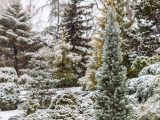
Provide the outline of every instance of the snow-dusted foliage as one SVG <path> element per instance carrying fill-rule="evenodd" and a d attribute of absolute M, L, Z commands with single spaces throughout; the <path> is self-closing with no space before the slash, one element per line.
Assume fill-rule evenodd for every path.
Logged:
<path fill-rule="evenodd" d="M 159 108 L 160 100 L 159 102 L 160 94 L 159 96 L 160 86 L 160 76 L 154 76 L 153 78 L 153 75 L 145 75 L 147 76 L 142 76 L 138 78 L 129 80 L 129 84 L 131 85 L 129 88 L 129 90 L 131 86 L 135 85 L 135 87 L 137 83 L 141 81 L 141 82 L 138 86 L 138 87 L 145 88 L 146 86 L 146 90 L 144 89 L 143 89 L 141 93 L 143 94 L 141 94 L 144 98 L 145 92 L 146 94 L 149 87 L 148 86 L 152 87 L 153 91 L 152 89 L 152 96 L 148 97 L 144 103 L 143 104 L 138 102 L 137 103 L 137 99 L 136 94 L 133 94 L 129 95 L 130 101 L 131 99 L 130 105 L 131 103 L 134 112 L 133 112 L 136 117 L 135 119 L 138 120 L 158 120 L 160 119 Z M 150 91 L 147 92 L 150 93 Z M 152 79 L 155 78 L 154 80 Z M 143 81 L 142 79 L 143 77 Z M 131 84 L 132 82 L 132 85 Z"/>
<path fill-rule="evenodd" d="M 133 62 L 131 67 L 130 74 L 133 74 L 132 75 L 132 77 L 137 77 L 140 71 L 146 66 L 150 64 L 149 57 L 143 56 L 137 56 L 135 60 Z M 132 72 L 132 73 L 131 73 L 131 72 Z M 131 75 L 130 75 L 130 76 L 131 76 Z"/>
<path fill-rule="evenodd" d="M 55 120 L 57 119 L 53 119 L 51 115 L 52 115 L 53 111 L 49 109 L 41 109 L 43 110 L 38 110 L 33 114 L 27 115 L 29 116 L 25 116 L 21 117 L 23 116 L 19 116 L 11 117 L 10 119 L 12 120 L 13 117 L 15 120 Z"/>
<path fill-rule="evenodd" d="M 39 109 L 40 107 L 39 101 L 34 100 L 30 99 L 28 99 L 24 106 L 24 108 L 26 115 L 28 115 L 34 113 L 36 110 L 37 112 L 38 107 Z"/>
<path fill-rule="evenodd" d="M 15 69 L 11 67 L 0 67 L 0 83 L 9 82 L 17 82 L 18 77 Z"/>
<path fill-rule="evenodd" d="M 73 64 L 79 62 L 81 59 L 82 58 L 78 56 L 78 54 L 72 52 L 71 50 L 73 46 L 72 46 L 70 42 L 67 42 L 67 41 L 66 37 L 67 39 L 68 32 L 64 29 L 61 34 L 61 38 L 59 40 L 56 44 L 54 48 L 54 53 L 53 62 L 52 60 L 51 64 L 53 71 L 53 79 L 59 80 L 63 80 L 64 83 L 60 82 L 65 86 L 62 87 L 69 86 L 73 86 L 77 84 L 77 80 L 76 79 L 77 77 L 75 73 L 74 74 Z"/>
<path fill-rule="evenodd" d="M 84 77 L 83 77 L 79 79 L 80 85 L 81 85 L 83 90 L 95 90 L 96 88 L 97 83 L 96 76 L 96 72 L 99 67 L 99 64 L 95 63 L 98 61 L 95 55 L 94 55 L 89 59 L 89 63 L 87 65 L 87 69 Z"/>
<path fill-rule="evenodd" d="M 17 75 L 16 70 L 14 68 L 4 67 L 5 68 L 0 68 L 0 110 L 12 110 L 17 108 L 18 107 L 17 105 L 19 100 L 18 99 L 18 88 L 16 84 L 13 82 L 16 82 L 18 78 Z"/>
<path fill-rule="evenodd" d="M 148 98 L 152 96 L 153 92 L 153 83 L 155 79 L 156 81 L 156 77 L 152 75 L 144 75 L 146 76 L 141 76 L 137 78 L 135 78 L 128 80 L 128 91 L 129 95 L 135 94 L 135 97 L 139 103 L 147 101 Z"/>
<path fill-rule="evenodd" d="M 18 77 L 15 69 L 11 67 L 0 67 L 0 83 L 5 82 L 17 82 Z"/>
<path fill-rule="evenodd" d="M 146 67 L 142 69 L 140 73 L 139 72 L 139 76 L 146 75 L 160 75 L 160 62 L 153 64 Z"/>
<path fill-rule="evenodd" d="M 5 66 L 14 67 L 19 74 L 19 70 L 23 68 L 27 68 L 28 62 L 30 59 L 32 55 L 31 53 L 38 50 L 41 46 L 42 45 L 40 41 L 37 41 L 40 39 L 31 39 L 31 27 L 29 23 L 28 24 L 29 17 L 27 13 L 23 11 L 21 6 L 20 2 L 16 1 L 18 2 L 13 2 L 4 12 L 0 18 L 0 56 L 1 63 L 0 61 L 0 66 L 4 67 Z"/>
<path fill-rule="evenodd" d="M 138 29 L 139 34 L 138 34 L 136 39 L 138 42 L 136 46 L 137 49 L 135 50 L 137 51 L 139 55 L 150 56 L 152 56 L 157 48 L 159 48 L 160 44 L 159 38 L 160 36 L 160 22 L 159 18 L 160 10 L 159 4 L 160 5 L 159 1 L 155 0 L 156 1 L 150 0 L 140 0 L 139 3 L 138 1 L 134 7 L 135 11 L 135 17 L 137 21 Z"/>
<path fill-rule="evenodd" d="M 129 73 L 128 73 L 130 78 L 133 77 L 131 78 L 136 77 L 137 77 L 140 71 L 145 67 L 152 64 L 156 63 L 160 61 L 160 59 L 158 55 L 156 55 L 151 57 L 143 56 L 137 56 L 133 62 L 130 69 L 129 68 Z"/>
<path fill-rule="evenodd" d="M 22 75 L 18 78 L 17 84 L 20 85 L 24 85 L 28 82 L 33 80 L 33 78 L 26 74 Z"/>
<path fill-rule="evenodd" d="M 102 67 L 97 71 L 96 76 L 98 84 L 97 86 L 96 99 L 95 105 L 97 120 L 107 120 L 105 119 L 112 120 L 128 120 L 129 118 L 129 110 L 127 106 L 127 99 L 125 95 L 126 90 L 125 83 L 125 73 L 124 68 L 122 65 L 122 55 L 120 45 L 121 47 L 121 40 L 119 36 L 120 32 L 118 24 L 115 22 L 116 18 L 114 10 L 111 7 L 110 10 L 107 16 L 106 15 L 107 23 L 108 23 L 106 27 L 105 40 L 103 51 L 103 57 L 104 55 Z"/>
<path fill-rule="evenodd" d="M 0 109 L 3 110 L 10 110 L 17 109 L 18 105 L 18 93 L 16 84 L 11 82 L 7 82 L 9 83 L 0 83 Z"/>
<path fill-rule="evenodd" d="M 51 107 L 54 111 L 55 114 L 53 114 L 54 117 L 52 118 L 57 119 L 67 119 L 84 120 L 94 120 L 93 106 L 91 105 L 93 105 L 93 101 L 91 99 L 89 95 L 84 97 L 83 99 L 81 96 L 78 96 L 70 92 L 65 92 L 63 93 L 62 93 L 56 96 L 55 97 L 52 101 L 51 106 Z"/>
<path fill-rule="evenodd" d="M 73 65 L 74 73 L 78 75 L 80 77 L 84 76 L 86 69 L 86 64 L 90 54 L 91 50 L 90 41 L 91 39 L 84 35 L 89 30 L 91 30 L 91 26 L 89 25 L 88 24 L 90 20 L 93 20 L 88 16 L 90 15 L 90 11 L 93 6 L 94 5 L 86 3 L 88 4 L 81 5 L 81 3 L 85 0 L 71 0 L 65 7 L 64 13 L 62 19 L 61 24 L 60 26 L 64 28 L 67 32 L 66 41 L 66 43 L 70 43 L 72 47 L 70 51 L 74 53 L 79 56 L 80 59 L 81 57 L 80 61 L 75 62 Z"/>
<path fill-rule="evenodd" d="M 61 92 L 60 92 L 53 96 L 52 101 L 48 109 L 44 109 L 40 110 L 40 109 L 36 111 L 32 114 L 30 114 L 26 116 L 19 116 L 15 119 L 18 120 L 54 120 L 74 120 L 95 120 L 93 107 L 92 94 L 93 93 L 83 93 L 80 95 L 74 92 L 74 93 L 70 91 L 65 91 Z M 35 107 L 33 106 L 35 105 L 31 106 L 30 104 L 30 109 Z"/>
<path fill-rule="evenodd" d="M 56 93 L 55 90 L 49 89 L 36 89 L 30 88 L 30 90 L 23 90 L 21 93 L 21 97 L 20 95 L 22 105 L 21 103 L 20 108 L 21 106 L 24 110 L 26 115 L 32 114 L 33 113 L 38 109 L 46 109 L 50 106 L 53 95 L 54 97 Z"/>

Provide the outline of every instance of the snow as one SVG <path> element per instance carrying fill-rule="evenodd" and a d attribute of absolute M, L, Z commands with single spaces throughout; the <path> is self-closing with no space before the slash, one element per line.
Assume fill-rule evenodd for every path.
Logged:
<path fill-rule="evenodd" d="M 139 76 L 146 75 L 159 75 L 160 73 L 160 62 L 154 64 L 152 64 L 142 69 L 142 70 L 139 74 Z"/>
<path fill-rule="evenodd" d="M 135 96 L 138 100 L 140 99 L 143 100 L 138 102 L 145 102 L 150 96 L 151 98 L 151 96 L 153 92 L 153 83 L 156 79 L 156 77 L 152 75 L 146 75 L 142 76 L 138 77 L 140 78 L 135 78 L 128 80 L 128 89 L 129 95 L 137 94 Z"/>
<path fill-rule="evenodd" d="M 67 88 L 62 88 L 56 89 L 57 93 L 62 93 L 66 91 L 70 91 L 74 93 L 79 92 L 81 91 L 81 87 L 69 87 Z"/>
<path fill-rule="evenodd" d="M 0 120 L 7 120 L 12 116 L 16 116 L 24 113 L 23 112 L 22 110 L 13 110 L 11 111 L 0 111 Z"/>

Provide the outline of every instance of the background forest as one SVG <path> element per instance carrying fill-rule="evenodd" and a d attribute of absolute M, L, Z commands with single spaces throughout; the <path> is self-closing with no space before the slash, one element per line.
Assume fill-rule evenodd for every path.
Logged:
<path fill-rule="evenodd" d="M 160 107 L 160 41 L 160 0 L 64 0 L 0 0 L 0 71 L 0 120 L 91 120 L 160 120 L 160 115 L 159 111 Z"/>

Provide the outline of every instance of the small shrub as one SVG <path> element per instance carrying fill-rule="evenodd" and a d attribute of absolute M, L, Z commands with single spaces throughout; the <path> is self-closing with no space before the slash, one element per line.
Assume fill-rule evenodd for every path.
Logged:
<path fill-rule="evenodd" d="M 18 93 L 16 84 L 11 82 L 7 82 L 9 83 L 0 83 L 0 109 L 4 111 L 7 110 L 12 110 L 17 109 L 19 101 L 18 98 Z"/>
<path fill-rule="evenodd" d="M 30 99 L 30 97 L 26 103 L 25 102 L 24 108 L 26 115 L 32 114 L 36 112 L 40 106 L 39 101 L 35 99 Z"/>

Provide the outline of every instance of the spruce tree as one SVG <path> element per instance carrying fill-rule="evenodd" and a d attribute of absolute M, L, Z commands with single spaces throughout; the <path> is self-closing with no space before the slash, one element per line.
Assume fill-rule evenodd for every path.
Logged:
<path fill-rule="evenodd" d="M 85 74 L 87 59 L 88 61 L 88 56 L 90 53 L 91 47 L 89 43 L 90 42 L 90 38 L 85 37 L 86 30 L 87 31 L 91 29 L 91 26 L 87 26 L 86 23 L 88 23 L 91 19 L 92 18 L 86 19 L 84 19 L 84 18 L 91 13 L 86 10 L 92 8 L 92 5 L 80 5 L 83 0 L 71 0 L 71 2 L 66 5 L 63 16 L 62 21 L 60 26 L 66 29 L 67 31 L 67 35 L 66 40 L 67 44 L 69 41 L 72 46 L 72 48 L 70 51 L 77 54 L 82 58 L 80 62 L 74 63 L 73 62 L 73 67 L 74 71 L 79 77 L 84 75 Z"/>
<path fill-rule="evenodd" d="M 97 71 L 96 76 L 98 82 L 96 96 L 96 100 L 95 105 L 97 120 L 126 120 L 128 119 L 129 111 L 127 105 L 127 100 L 125 94 L 126 91 L 125 86 L 125 78 L 126 80 L 125 74 L 126 74 L 123 66 L 122 65 L 122 55 L 120 45 L 121 47 L 120 30 L 118 24 L 116 21 L 116 17 L 115 13 L 113 9 L 110 9 L 107 16 L 107 20 L 108 20 L 105 33 L 105 40 L 103 50 L 103 55 L 104 57 L 102 67 Z"/>
<path fill-rule="evenodd" d="M 0 66 L 3 67 L 5 66 L 14 67 L 17 71 L 19 74 L 19 70 L 27 68 L 28 61 L 31 59 L 32 55 L 32 53 L 36 51 L 43 46 L 42 45 L 37 39 L 32 39 L 31 36 L 32 36 L 31 27 L 29 23 L 28 22 L 29 18 L 28 14 L 23 11 L 21 6 L 20 2 L 16 1 L 18 2 L 13 2 L 4 12 L 0 18 L 0 61 Z"/>
<path fill-rule="evenodd" d="M 138 24 L 139 30 L 138 29 L 139 34 L 136 40 L 137 41 L 139 41 L 136 46 L 138 46 L 136 50 L 139 55 L 148 56 L 152 56 L 154 54 L 155 50 L 159 48 L 160 44 L 159 38 L 160 36 L 160 1 L 158 0 L 140 0 L 135 6 L 135 16 L 137 20 Z"/>
<path fill-rule="evenodd" d="M 81 59 L 77 54 L 70 51 L 72 48 L 72 46 L 69 41 L 68 43 L 66 42 L 67 34 L 68 34 L 66 30 L 65 29 L 61 31 L 61 36 L 60 38 L 54 47 L 54 58 L 52 63 L 51 63 L 53 70 L 53 79 L 59 80 L 63 80 L 64 81 L 63 86 L 63 87 L 66 86 L 73 86 L 77 84 L 76 77 L 76 76 L 72 67 L 73 63 L 77 62 Z"/>

